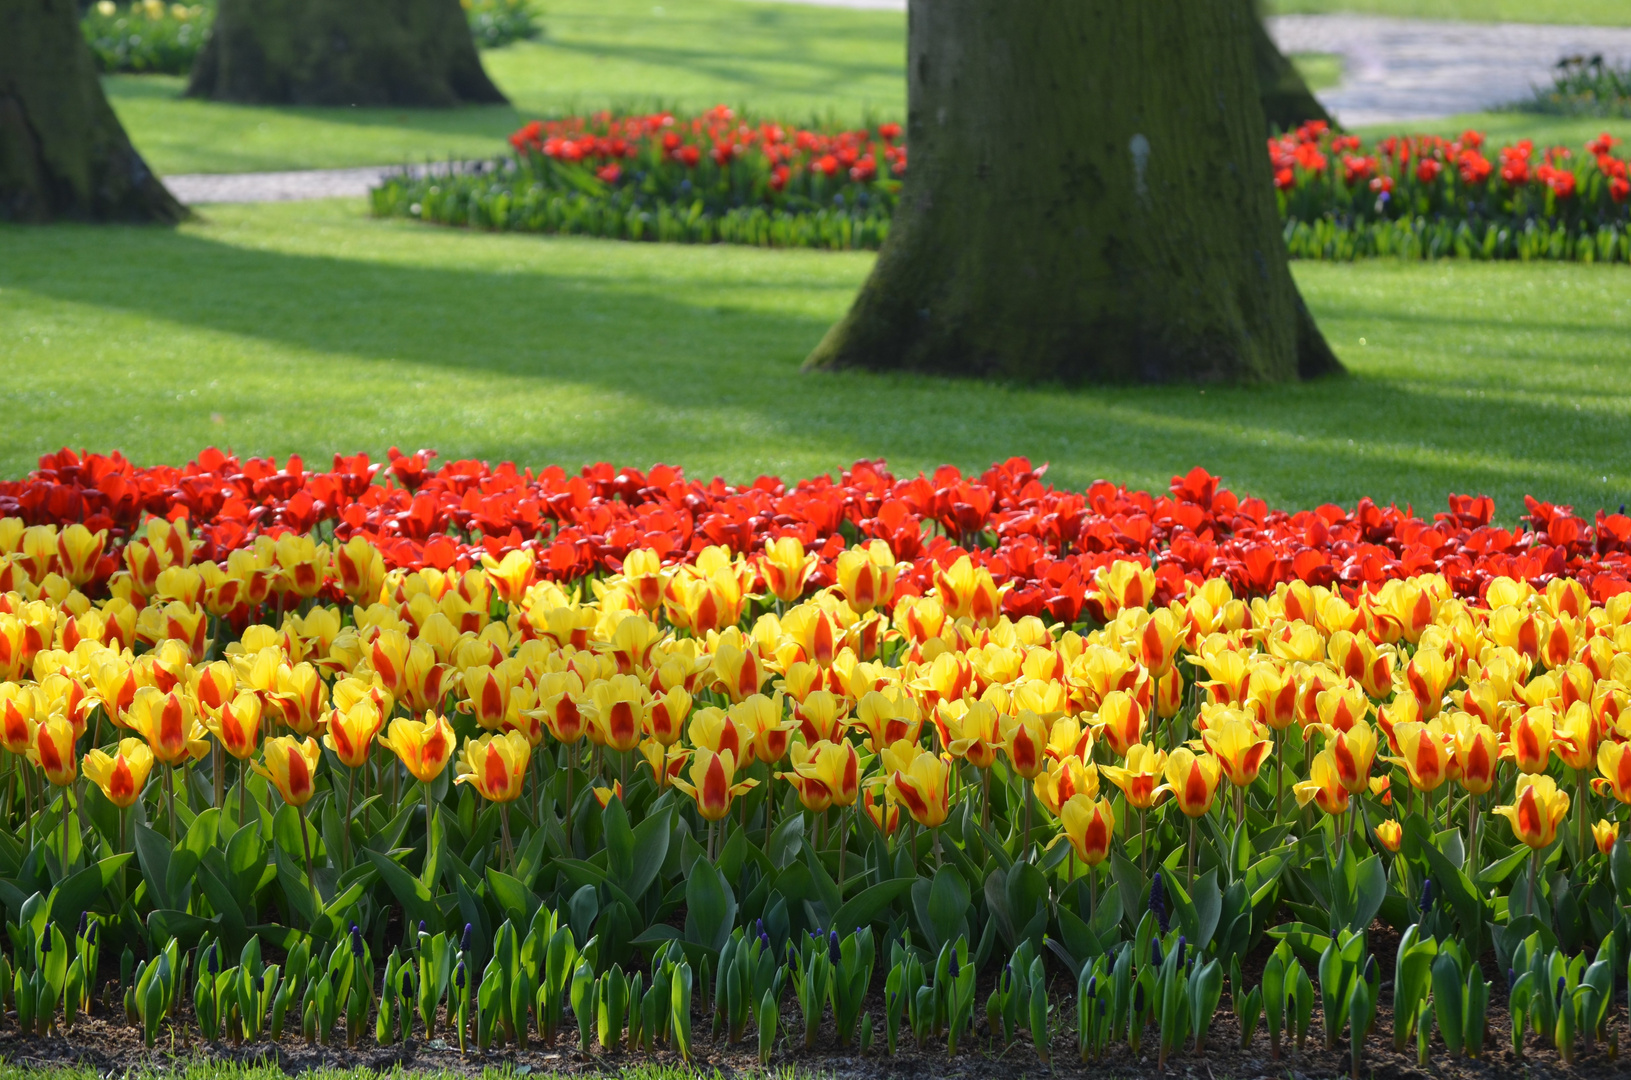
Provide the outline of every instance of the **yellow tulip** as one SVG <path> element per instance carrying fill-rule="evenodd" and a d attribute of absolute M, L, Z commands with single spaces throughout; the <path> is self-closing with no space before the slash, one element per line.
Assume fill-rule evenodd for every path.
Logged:
<path fill-rule="evenodd" d="M 759 783 L 753 779 L 736 781 L 736 756 L 730 749 L 717 754 L 703 746 L 692 752 L 689 781 L 674 777 L 672 785 L 694 799 L 700 816 L 709 822 L 723 820 L 729 813 L 733 798 L 747 792 Z"/>
<path fill-rule="evenodd" d="M 1032 780 L 1046 768 L 1048 760 L 1045 751 L 1048 741 L 1048 729 L 1037 714 L 1029 710 L 1023 710 L 1017 717 L 1003 718 L 1004 747 L 1010 766 L 1014 773 L 1027 780 Z"/>
<path fill-rule="evenodd" d="M 264 764 L 253 764 L 254 771 L 273 783 L 285 803 L 299 807 L 309 802 L 315 792 L 315 773 L 321 754 L 321 748 L 316 740 L 308 737 L 302 740 L 291 736 L 283 736 L 266 740 L 263 749 Z"/>
<path fill-rule="evenodd" d="M 1076 794 L 1061 807 L 1059 815 L 1067 838 L 1077 856 L 1090 866 L 1096 866 L 1108 857 L 1115 827 L 1113 807 L 1108 799 L 1094 799 L 1084 794 Z"/>
<path fill-rule="evenodd" d="M 1619 830 L 1619 824 L 1605 819 L 1599 819 L 1592 827 L 1592 832 L 1595 843 L 1600 853 L 1606 857 L 1610 854 L 1618 838 Z"/>
<path fill-rule="evenodd" d="M 349 768 L 361 768 L 367 762 L 373 741 L 383 725 L 383 716 L 377 705 L 369 697 L 359 697 L 345 711 L 337 707 L 331 710 L 322 744 L 335 753 L 341 762 Z"/>
<path fill-rule="evenodd" d="M 1208 726 L 1202 733 L 1203 742 L 1208 752 L 1213 755 L 1231 783 L 1238 787 L 1247 787 L 1255 781 L 1264 761 L 1272 749 L 1272 743 L 1261 736 L 1254 722 L 1245 715 L 1235 710 L 1229 710 L 1228 714 L 1218 723 Z"/>
<path fill-rule="evenodd" d="M 380 745 L 395 754 L 410 774 L 423 783 L 429 783 L 438 777 L 452 758 L 456 737 L 446 718 L 433 712 L 427 712 L 423 721 L 397 717 L 391 721 L 387 734 L 379 739 Z"/>
<path fill-rule="evenodd" d="M 1136 809 L 1146 810 L 1158 804 L 1164 796 L 1166 790 L 1157 786 L 1166 764 L 1167 754 L 1139 742 L 1128 748 L 1124 766 L 1099 766 L 1100 772 L 1120 789 L 1129 805 Z"/>
<path fill-rule="evenodd" d="M 949 814 L 953 770 L 951 755 L 940 755 L 924 750 L 916 754 L 904 768 L 895 768 L 887 782 L 887 790 L 921 826 L 932 828 L 940 826 Z"/>
<path fill-rule="evenodd" d="M 1513 804 L 1494 807 L 1493 812 L 1508 819 L 1515 837 L 1536 851 L 1550 845 L 1556 836 L 1558 826 L 1567 814 L 1571 802 L 1568 794 L 1559 790 L 1551 777 L 1544 774 L 1525 774 L 1518 777 Z"/>
<path fill-rule="evenodd" d="M 1373 830 L 1373 834 L 1380 845 L 1391 853 L 1397 853 L 1402 843 L 1402 827 L 1398 821 L 1390 819 L 1379 823 Z"/>
<path fill-rule="evenodd" d="M 1531 774 L 1544 772 L 1550 764 L 1554 730 L 1555 711 L 1548 705 L 1531 706 L 1511 724 L 1503 757 L 1513 759 L 1522 773 Z"/>
<path fill-rule="evenodd" d="M 1203 816 L 1211 809 L 1222 775 L 1222 767 L 1216 758 L 1210 755 L 1197 755 L 1187 748 L 1180 746 L 1167 757 L 1163 773 L 1167 782 L 1162 788 L 1173 796 L 1180 810 L 1188 817 L 1197 818 Z"/>
<path fill-rule="evenodd" d="M 78 774 L 75 731 L 70 721 L 58 714 L 49 714 L 32 728 L 32 744 L 28 752 L 28 759 L 38 767 L 50 783 L 59 787 L 65 787 L 73 783 Z"/>
<path fill-rule="evenodd" d="M 128 716 L 131 727 L 145 738 L 157 761 L 172 767 L 178 766 L 189 758 L 200 759 L 208 752 L 207 732 L 197 718 L 195 704 L 190 695 L 175 690 L 165 693 L 150 685 L 136 690 Z"/>
<path fill-rule="evenodd" d="M 1394 734 L 1400 748 L 1401 757 L 1385 759 L 1406 769 L 1411 785 L 1419 791 L 1433 792 L 1448 779 L 1454 763 L 1453 737 L 1437 720 L 1424 724 L 1419 722 L 1401 723 L 1395 727 Z"/>
<path fill-rule="evenodd" d="M 846 602 L 857 615 L 865 615 L 878 606 L 886 606 L 892 598 L 897 570 L 893 553 L 886 541 L 876 539 L 841 552 L 836 561 L 836 577 Z"/>
<path fill-rule="evenodd" d="M 1305 806 L 1312 800 L 1325 813 L 1335 816 L 1347 811 L 1350 798 L 1349 790 L 1344 783 L 1341 769 L 1331 749 L 1327 748 L 1314 756 L 1309 763 L 1309 779 L 1294 784 L 1293 791 L 1299 806 Z"/>
<path fill-rule="evenodd" d="M 153 755 L 142 739 L 124 738 L 119 744 L 114 754 L 110 755 L 101 749 L 93 749 L 84 756 L 82 767 L 85 776 L 100 789 L 108 800 L 121 809 L 130 807 L 139 799 L 154 763 Z"/>
<path fill-rule="evenodd" d="M 765 540 L 765 550 L 760 562 L 760 571 L 771 593 L 786 605 L 796 602 L 804 591 L 805 585 L 819 562 L 819 556 L 815 554 L 806 555 L 802 543 L 794 535 Z"/>
<path fill-rule="evenodd" d="M 469 783 L 484 798 L 491 802 L 508 803 L 520 797 L 524 776 L 531 757 L 531 746 L 524 735 L 515 731 L 464 740 L 461 751 L 455 783 Z"/>

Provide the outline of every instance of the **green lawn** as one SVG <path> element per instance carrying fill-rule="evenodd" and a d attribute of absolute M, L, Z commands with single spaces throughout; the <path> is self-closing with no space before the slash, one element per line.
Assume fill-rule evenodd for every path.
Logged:
<path fill-rule="evenodd" d="M 1265 0 L 1264 7 L 1269 14 L 1347 12 L 1431 19 L 1601 25 L 1631 25 L 1631 4 L 1624 0 Z"/>
<path fill-rule="evenodd" d="M 869 116 L 898 118 L 904 114 L 904 20 L 896 13 L 722 0 L 550 0 L 544 6 L 545 39 L 484 52 L 484 64 L 513 101 L 513 106 L 438 110 L 254 107 L 180 99 L 185 79 L 159 76 L 114 76 L 104 80 L 111 101 L 137 146 L 159 174 L 318 168 L 491 156 L 505 150 L 504 138 L 527 119 L 589 109 L 668 106 L 695 111 L 720 103 L 796 121 L 823 118 L 855 123 Z M 1604 128 L 1631 139 L 1631 121 L 1580 121 L 1492 112 L 1414 127 L 1457 132 L 1468 125 L 1544 143 L 1562 140 L 1575 148 Z M 1306 62 L 1316 85 L 1331 84 L 1340 71 L 1340 60 L 1321 56 Z"/>
<path fill-rule="evenodd" d="M 1317 92 L 1337 86 L 1342 80 L 1344 69 L 1344 60 L 1340 54 L 1330 53 L 1294 53 L 1289 57 L 1311 90 Z"/>
<path fill-rule="evenodd" d="M 381 452 L 391 444 L 533 464 L 666 461 L 740 481 L 766 471 L 790 477 L 837 469 L 859 456 L 886 456 L 901 470 L 952 462 L 974 469 L 1015 453 L 1055 463 L 1050 479 L 1077 487 L 1101 476 L 1152 487 L 1197 463 L 1222 473 L 1229 484 L 1290 506 L 1370 496 L 1438 509 L 1446 491 L 1488 491 L 1514 517 L 1526 491 L 1592 508 L 1631 500 L 1631 279 L 1624 267 L 1435 264 L 1298 265 L 1297 279 L 1353 377 L 1283 388 L 1016 388 L 953 380 L 799 374 L 801 358 L 845 307 L 870 265 L 871 255 L 647 245 L 464 232 L 365 219 L 357 202 L 210 208 L 207 221 L 174 230 L 72 226 L 0 229 L 0 415 L 8 417 L 0 476 L 22 472 L 39 452 L 62 445 L 123 449 L 140 462 L 180 462 L 209 442 L 250 454 Z"/>
<path fill-rule="evenodd" d="M 897 13 L 719 0 L 542 0 L 544 38 L 482 53 L 487 70 L 510 97 L 514 107 L 475 107 L 457 110 L 355 109 L 236 106 L 179 99 L 185 79 L 128 75 L 104 79 L 111 101 L 134 142 L 159 174 L 311 168 L 489 156 L 505 148 L 502 140 L 528 118 L 590 109 L 668 107 L 697 111 L 722 103 L 798 121 L 822 118 L 856 123 L 871 115 L 899 118 L 904 112 L 904 19 Z"/>

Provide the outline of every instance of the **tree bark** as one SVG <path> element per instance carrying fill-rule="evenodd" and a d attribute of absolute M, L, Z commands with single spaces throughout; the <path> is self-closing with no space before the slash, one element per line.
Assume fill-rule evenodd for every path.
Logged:
<path fill-rule="evenodd" d="M 1299 297 L 1289 271 L 1264 143 L 1266 122 L 1255 92 L 1250 0 L 1191 0 L 1181 5 L 1132 0 L 1063 4 L 1048 0 L 910 0 L 908 39 L 908 175 L 887 242 L 848 316 L 830 330 L 805 364 L 816 369 L 860 367 L 1035 380 L 1276 382 L 1341 370 Z"/>
<path fill-rule="evenodd" d="M 194 63 L 187 96 L 250 103 L 274 104 L 449 107 L 462 104 L 506 103 L 506 99 L 483 70 L 460 0 L 220 0 L 213 31 Z"/>
<path fill-rule="evenodd" d="M 1259 11 L 1253 27 L 1253 54 L 1261 103 L 1271 130 L 1278 132 L 1293 129 L 1310 120 L 1319 120 L 1331 124 L 1332 118 L 1316 98 L 1295 66 L 1281 51 L 1268 33 Z"/>
<path fill-rule="evenodd" d="M 60 218 L 174 223 L 186 217 L 187 210 L 177 202 L 134 149 L 102 91 L 93 56 L 83 38 L 74 0 L 0 0 L 0 219 L 38 223 Z"/>

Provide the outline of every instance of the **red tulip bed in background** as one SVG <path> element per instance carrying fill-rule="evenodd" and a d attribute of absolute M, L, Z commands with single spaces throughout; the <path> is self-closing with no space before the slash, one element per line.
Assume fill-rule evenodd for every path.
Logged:
<path fill-rule="evenodd" d="M 510 137 L 514 156 L 431 175 L 390 177 L 371 193 L 374 214 L 486 229 L 576 234 L 620 239 L 873 250 L 883 244 L 907 167 L 907 149 L 899 124 L 827 132 L 739 117 L 722 105 L 700 116 L 601 114 L 528 124 Z M 1314 122 L 1267 142 L 1287 243 L 1296 258 L 1348 260 L 1372 255 L 1631 262 L 1627 160 L 1611 135 L 1594 138 L 1581 150 L 1535 147 L 1528 141 L 1496 149 L 1474 130 L 1453 139 L 1416 135 L 1384 138 L 1369 146 Z"/>
<path fill-rule="evenodd" d="M 549 1053 L 598 1072 L 637 1056 L 747 1064 L 810 1058 L 942 1053 L 974 1070 L 1074 1060 L 1105 1075 L 1206 1061 L 1220 1049 L 1308 1074 L 1462 1067 L 1462 1059 L 1610 1069 L 1627 1020 L 1619 991 L 1631 960 L 1631 519 L 1529 500 L 1519 528 L 1497 527 L 1490 499 L 1458 494 L 1430 520 L 1370 501 L 1289 513 L 1231 492 L 1198 467 L 1154 495 L 1103 482 L 1062 491 L 1028 460 L 897 478 L 878 460 L 805 481 L 699 482 L 668 466 L 528 469 L 415 454 L 336 456 L 328 470 L 210 450 L 180 468 L 62 450 L 0 492 L 0 1052 L 35 1056 L 43 1040 L 122 1030 L 129 1045 L 213 1045 L 232 1055 L 286 1053 L 287 1043 L 387 1047 L 414 1040 L 448 1055 Z"/>

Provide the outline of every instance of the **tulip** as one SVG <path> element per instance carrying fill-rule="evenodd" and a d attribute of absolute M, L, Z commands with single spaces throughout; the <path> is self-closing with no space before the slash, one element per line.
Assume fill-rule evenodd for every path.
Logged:
<path fill-rule="evenodd" d="M 812 746 L 802 743 L 794 743 L 791 749 L 792 772 L 776 772 L 776 778 L 788 781 L 793 787 L 804 809 L 817 814 L 823 813 L 831 807 L 833 799 L 832 789 L 812 768 L 808 773 L 801 771 L 801 767 L 813 759 L 819 746 L 832 744 L 819 744 Z"/>
<path fill-rule="evenodd" d="M 10 682 L 0 683 L 0 743 L 12 754 L 24 756 L 32 745 L 36 714 L 39 710 L 38 687 Z"/>
<path fill-rule="evenodd" d="M 1350 792 L 1343 782 L 1342 771 L 1332 751 L 1328 748 L 1313 756 L 1309 764 L 1309 779 L 1296 783 L 1293 787 L 1294 795 L 1300 807 L 1312 801 L 1325 813 L 1334 816 L 1344 813 L 1349 808 Z"/>
<path fill-rule="evenodd" d="M 514 671 L 506 664 L 496 666 L 476 665 L 464 670 L 459 677 L 464 699 L 456 704 L 458 711 L 472 716 L 481 727 L 488 731 L 500 731 L 507 712 L 512 688 L 519 673 Z"/>
<path fill-rule="evenodd" d="M 1248 787 L 1256 780 L 1262 764 L 1272 748 L 1270 741 L 1262 738 L 1255 723 L 1244 714 L 1231 710 L 1220 722 L 1209 726 L 1201 733 L 1206 750 L 1214 757 L 1230 783 L 1240 788 Z"/>
<path fill-rule="evenodd" d="M 261 698 L 253 690 L 241 690 L 215 708 L 206 710 L 203 722 L 207 730 L 213 734 L 227 752 L 241 761 L 252 757 L 258 748 L 262 708 Z"/>
<path fill-rule="evenodd" d="M 1412 786 L 1417 790 L 1430 794 L 1447 780 L 1454 761 L 1452 743 L 1453 735 L 1445 731 L 1442 725 L 1436 721 L 1426 724 L 1416 722 L 1399 724 L 1394 730 L 1402 756 L 1386 758 L 1390 763 L 1404 767 Z"/>
<path fill-rule="evenodd" d="M 1182 639 L 1182 628 L 1173 612 L 1167 608 L 1158 608 L 1144 623 L 1137 636 L 1138 657 L 1155 680 L 1165 679 L 1173 668 Z"/>
<path fill-rule="evenodd" d="M 1100 766 L 1099 771 L 1120 789 L 1129 806 L 1144 811 L 1157 805 L 1166 793 L 1156 785 L 1164 770 L 1168 755 L 1140 742 L 1128 748 L 1124 766 Z"/>
<path fill-rule="evenodd" d="M 1032 780 L 1046 768 L 1048 760 L 1045 751 L 1048 741 L 1048 729 L 1037 714 L 1029 710 L 1024 710 L 1016 717 L 1004 717 L 1001 723 L 1003 734 L 1003 746 L 1011 768 L 1016 775 L 1026 780 Z"/>
<path fill-rule="evenodd" d="M 1210 755 L 1198 755 L 1182 745 L 1167 757 L 1163 773 L 1166 780 L 1163 790 L 1174 797 L 1180 810 L 1190 818 L 1200 818 L 1211 809 L 1223 771 L 1217 758 Z"/>
<path fill-rule="evenodd" d="M 693 751 L 688 775 L 689 781 L 677 778 L 673 779 L 673 785 L 694 800 L 700 816 L 711 823 L 724 819 L 729 813 L 733 798 L 746 793 L 759 784 L 755 779 L 736 780 L 736 756 L 730 749 L 717 754 L 703 746 Z"/>
<path fill-rule="evenodd" d="M 1522 773 L 1533 774 L 1544 772 L 1549 766 L 1553 739 L 1555 711 L 1549 706 L 1542 705 L 1529 707 L 1510 726 L 1508 742 L 1502 756 L 1514 760 Z"/>
<path fill-rule="evenodd" d="M 336 547 L 333 554 L 333 563 L 337 573 L 337 583 L 353 603 L 365 605 L 379 599 L 386 577 L 387 569 L 379 549 L 362 536 L 354 536 L 346 544 Z"/>
<path fill-rule="evenodd" d="M 368 761 L 373 741 L 383 724 L 383 716 L 378 706 L 370 698 L 362 697 L 353 702 L 347 710 L 337 707 L 330 711 L 323 744 L 336 755 L 343 764 L 352 769 L 362 768 Z"/>
<path fill-rule="evenodd" d="M 647 736 L 664 746 L 670 746 L 679 740 L 693 704 L 693 697 L 681 686 L 674 686 L 661 695 L 651 697 L 645 707 L 642 719 L 642 729 Z"/>
<path fill-rule="evenodd" d="M 74 588 L 80 588 L 96 578 L 98 564 L 102 556 L 108 537 L 107 530 L 92 532 L 82 524 L 69 524 L 57 537 L 57 562 L 62 574 Z"/>
<path fill-rule="evenodd" d="M 1592 833 L 1597 849 L 1605 858 L 1609 856 L 1618 838 L 1619 830 L 1619 824 L 1605 819 L 1599 819 L 1592 827 Z"/>
<path fill-rule="evenodd" d="M 1066 835 L 1076 856 L 1090 867 L 1096 867 L 1108 857 L 1115 826 L 1113 807 L 1108 799 L 1094 799 L 1084 794 L 1077 794 L 1068 800 L 1062 807 L 1059 815 Z"/>
<path fill-rule="evenodd" d="M 691 752 L 680 747 L 663 744 L 654 740 L 645 740 L 638 748 L 642 757 L 652 772 L 654 780 L 659 791 L 665 790 L 679 773 Z"/>
<path fill-rule="evenodd" d="M 1559 790 L 1551 777 L 1544 774 L 1525 774 L 1518 778 L 1513 804 L 1494 807 L 1493 812 L 1508 819 L 1515 837 L 1537 853 L 1555 840 L 1558 826 L 1567 813 L 1570 803 L 1568 794 Z"/>
<path fill-rule="evenodd" d="M 835 571 L 838 583 L 850 608 L 859 616 L 864 616 L 876 607 L 888 605 L 893 596 L 897 569 L 894 555 L 887 543 L 882 540 L 875 539 L 840 553 L 836 561 Z"/>
<path fill-rule="evenodd" d="M 802 544 L 795 536 L 785 536 L 772 540 L 766 539 L 765 551 L 760 561 L 760 571 L 771 593 L 783 604 L 791 604 L 797 601 L 804 591 L 806 583 L 820 561 L 816 554 L 806 555 Z"/>
<path fill-rule="evenodd" d="M 900 813 L 898 801 L 886 784 L 875 784 L 866 788 L 863 795 L 863 809 L 867 817 L 886 839 L 893 836 L 899 827 Z M 885 797 L 881 800 L 875 799 L 875 791 L 883 791 Z"/>
<path fill-rule="evenodd" d="M 894 797 L 921 826 L 933 829 L 938 828 L 949 815 L 952 779 L 954 771 L 950 755 L 937 755 L 930 751 L 924 750 L 917 753 L 904 767 L 893 770 L 887 782 L 887 789 Z"/>
<path fill-rule="evenodd" d="M 441 774 L 452 757 L 456 739 L 453 729 L 446 718 L 434 712 L 425 712 L 423 721 L 406 718 L 396 718 L 391 721 L 386 735 L 379 738 L 379 744 L 397 757 L 410 775 L 427 786 Z"/>
<path fill-rule="evenodd" d="M 936 568 L 934 574 L 936 593 L 941 604 L 953 620 L 969 618 L 978 626 L 990 627 L 1001 613 L 1001 592 L 995 584 L 990 570 L 984 566 L 976 567 L 968 555 L 962 555 L 948 568 Z"/>
<path fill-rule="evenodd" d="M 439 708 L 452 680 L 453 669 L 449 665 L 439 662 L 435 649 L 423 637 L 413 642 L 409 650 L 400 687 L 397 695 L 411 712 L 419 713 Z"/>
<path fill-rule="evenodd" d="M 751 753 L 752 733 L 746 729 L 733 717 L 721 709 L 709 707 L 693 712 L 687 731 L 688 740 L 695 748 L 706 748 L 717 754 L 730 751 L 734 759 L 739 760 Z"/>
<path fill-rule="evenodd" d="M 501 561 L 490 554 L 483 554 L 481 559 L 485 575 L 493 590 L 504 603 L 513 606 L 521 604 L 534 579 L 536 568 L 536 560 L 531 550 L 515 549 L 505 554 Z"/>
<path fill-rule="evenodd" d="M 100 789 L 111 803 L 122 810 L 132 806 L 139 799 L 154 763 L 153 754 L 141 739 L 127 737 L 120 742 L 114 754 L 110 755 L 101 749 L 92 749 L 84 757 L 82 767 L 85 776 Z"/>
<path fill-rule="evenodd" d="M 27 753 L 28 759 L 34 763 L 53 786 L 63 787 L 71 785 L 78 775 L 78 766 L 75 731 L 71 722 L 59 714 L 52 713 L 46 716 L 33 726 L 31 744 Z"/>
<path fill-rule="evenodd" d="M 1347 686 L 1335 687 L 1321 691 L 1315 700 L 1320 724 L 1338 731 L 1345 731 L 1357 724 L 1363 724 L 1368 714 L 1370 705 L 1363 687 L 1350 682 Z"/>
<path fill-rule="evenodd" d="M 896 698 L 877 690 L 869 690 L 860 696 L 856 706 L 855 724 L 867 732 L 866 744 L 869 750 L 876 752 L 901 740 L 917 743 L 922 722 L 914 701 L 909 698 Z"/>
<path fill-rule="evenodd" d="M 1373 828 L 1373 833 L 1378 843 L 1386 850 L 1391 853 L 1398 853 L 1402 842 L 1402 827 L 1398 821 L 1389 819 L 1380 823 Z"/>
<path fill-rule="evenodd" d="M 1096 574 L 1100 603 L 1107 618 L 1113 619 L 1122 609 L 1146 607 L 1153 598 L 1155 586 L 1155 573 L 1147 565 L 1129 560 L 1119 560 L 1109 567 L 1099 569 Z"/>
<path fill-rule="evenodd" d="M 1048 770 L 1038 775 L 1033 782 L 1033 789 L 1037 798 L 1052 816 L 1058 817 L 1063 806 L 1077 795 L 1083 795 L 1090 799 L 1096 799 L 1099 793 L 1098 770 L 1096 766 L 1073 756 L 1060 759 L 1049 759 Z"/>
<path fill-rule="evenodd" d="M 1126 757 L 1131 747 L 1142 741 L 1145 725 L 1145 710 L 1133 696 L 1123 691 L 1117 690 L 1108 693 L 1101 699 L 1097 716 L 1097 725 L 1100 736 L 1119 757 Z"/>
<path fill-rule="evenodd" d="M 1327 748 L 1335 765 L 1342 785 L 1351 795 L 1366 790 L 1377 747 L 1376 731 L 1368 724 L 1360 722 L 1347 731 L 1334 731 L 1327 729 Z"/>
<path fill-rule="evenodd" d="M 1596 765 L 1601 776 L 1592 781 L 1592 787 L 1599 795 L 1610 794 L 1622 804 L 1631 804 L 1631 743 L 1610 742 L 1606 741 L 1599 745 Z"/>
<path fill-rule="evenodd" d="M 175 690 L 165 693 L 149 685 L 136 690 L 129 713 L 130 727 L 145 738 L 157 761 L 174 769 L 188 760 L 201 758 L 208 752 L 207 731 L 197 718 L 194 700 L 188 695 Z"/>
<path fill-rule="evenodd" d="M 1494 786 L 1496 765 L 1500 754 L 1499 738 L 1495 731 L 1466 712 L 1451 713 L 1450 722 L 1455 735 L 1455 761 L 1457 780 L 1465 791 L 1475 796 L 1484 795 Z"/>
<path fill-rule="evenodd" d="M 531 757 L 531 746 L 520 732 L 511 731 L 501 734 L 493 734 L 465 740 L 460 753 L 456 783 L 468 783 L 487 801 L 504 804 L 514 801 L 521 795 L 523 778 Z"/>
<path fill-rule="evenodd" d="M 783 695 L 776 693 L 773 698 L 757 693 L 729 709 L 729 715 L 748 736 L 742 762 L 744 769 L 755 759 L 767 765 L 775 765 L 785 757 L 797 724 L 785 718 Z"/>
<path fill-rule="evenodd" d="M 647 698 L 647 693 L 640 680 L 631 675 L 617 675 L 606 681 L 593 684 L 589 689 L 589 702 L 584 704 L 583 711 L 594 729 L 595 741 L 615 751 L 624 752 L 634 749 L 640 743 Z"/>
<path fill-rule="evenodd" d="M 289 736 L 269 738 L 263 745 L 263 763 L 252 766 L 256 773 L 271 781 L 285 803 L 298 807 L 304 807 L 315 793 L 315 773 L 321 754 L 321 747 L 314 738 L 299 739 Z"/>
<path fill-rule="evenodd" d="M 579 705 L 585 691 L 582 679 L 575 671 L 545 673 L 538 681 L 537 708 L 533 711 L 556 741 L 566 746 L 573 746 L 583 738 L 587 726 L 584 714 Z"/>
<path fill-rule="evenodd" d="M 738 632 L 721 636 L 714 658 L 715 688 L 722 690 L 731 702 L 738 703 L 758 692 L 769 676 L 756 648 Z"/>
<path fill-rule="evenodd" d="M 592 796 L 603 812 L 614 798 L 621 802 L 623 798 L 623 790 L 621 782 L 614 780 L 611 787 L 599 786 L 592 787 Z"/>

